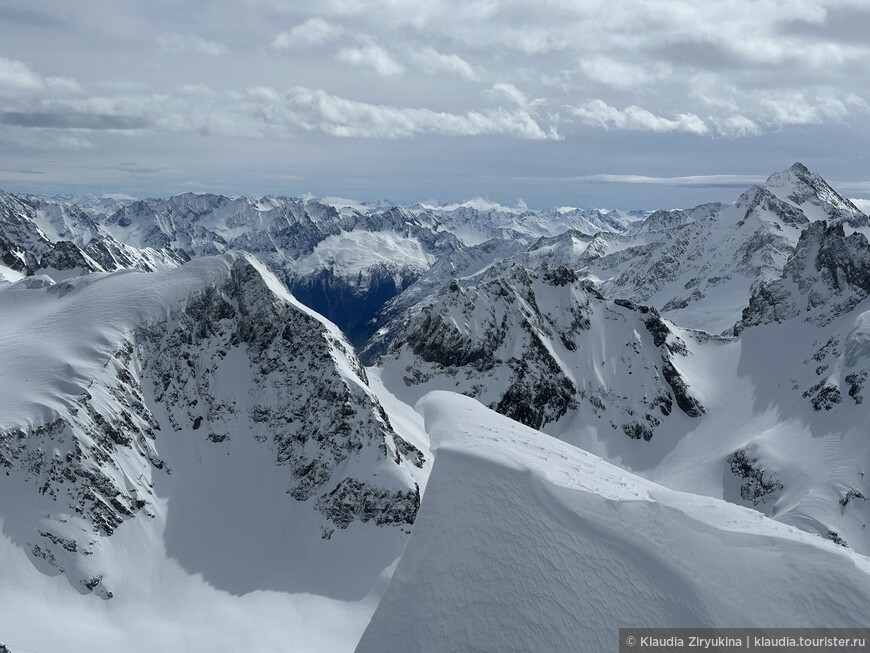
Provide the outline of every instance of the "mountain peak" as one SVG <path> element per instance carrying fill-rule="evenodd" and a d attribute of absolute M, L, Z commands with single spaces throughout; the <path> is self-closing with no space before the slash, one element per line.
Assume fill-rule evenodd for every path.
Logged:
<path fill-rule="evenodd" d="M 760 187 L 780 200 L 800 209 L 811 221 L 825 220 L 838 223 L 844 222 L 855 228 L 867 225 L 867 217 L 849 200 L 840 195 L 822 176 L 810 171 L 802 162 L 795 162 L 791 167 L 770 176 Z"/>
<path fill-rule="evenodd" d="M 827 182 L 818 175 L 812 172 L 802 162 L 796 162 L 787 169 L 775 173 L 769 176 L 762 186 L 774 191 L 786 187 L 792 187 L 806 185 L 812 186 L 821 183 L 827 186 Z"/>
<path fill-rule="evenodd" d="M 787 170 L 796 174 L 805 175 L 809 175 L 811 174 L 809 170 L 802 162 L 796 162 Z"/>

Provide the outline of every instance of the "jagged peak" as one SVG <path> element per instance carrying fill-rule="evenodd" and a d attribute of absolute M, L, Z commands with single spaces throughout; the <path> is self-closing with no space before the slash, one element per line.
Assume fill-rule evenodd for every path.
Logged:
<path fill-rule="evenodd" d="M 811 171 L 801 162 L 795 162 L 792 166 L 769 176 L 762 186 L 773 191 L 777 189 L 789 186 L 796 186 L 805 185 L 813 187 L 819 187 L 824 186 L 830 188 L 829 184 L 818 174 Z"/>
<path fill-rule="evenodd" d="M 773 174 L 762 184 L 753 186 L 741 195 L 737 202 L 738 206 L 747 207 L 747 214 L 760 205 L 788 218 L 785 223 L 796 226 L 810 222 L 825 220 L 833 222 L 844 222 L 855 228 L 869 225 L 867 218 L 852 202 L 841 195 L 819 174 L 811 171 L 801 162 L 797 162 L 788 168 Z"/>

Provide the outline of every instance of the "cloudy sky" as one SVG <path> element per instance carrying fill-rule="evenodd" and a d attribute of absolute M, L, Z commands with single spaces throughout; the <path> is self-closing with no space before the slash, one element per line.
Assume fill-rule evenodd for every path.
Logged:
<path fill-rule="evenodd" d="M 870 144 L 870 5 L 864 0 L 461 0 L 200 0 L 181 2 L 174 0 L 4 0 L 0 5 L 0 188 L 37 192 L 124 192 L 138 196 L 207 191 L 235 194 L 339 195 L 365 199 L 457 201 L 477 195 L 508 204 L 521 198 L 533 207 L 564 205 L 657 208 L 734 199 L 741 189 L 800 159 L 851 197 L 870 198 L 870 162 L 864 154 Z"/>

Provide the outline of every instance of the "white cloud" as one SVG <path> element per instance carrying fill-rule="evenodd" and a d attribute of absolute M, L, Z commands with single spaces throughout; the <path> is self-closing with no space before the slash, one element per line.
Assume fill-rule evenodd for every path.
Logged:
<path fill-rule="evenodd" d="M 74 95 L 82 92 L 82 88 L 77 80 L 66 77 L 53 76 L 45 77 L 35 72 L 22 62 L 0 56 L 0 94 L 10 94 L 21 97 L 26 96 L 39 96 L 44 95 L 65 96 Z"/>
<path fill-rule="evenodd" d="M 711 119 L 718 133 L 726 137 L 735 138 L 760 135 L 762 131 L 760 126 L 753 120 L 745 116 L 739 114 L 735 114 L 721 119 Z"/>
<path fill-rule="evenodd" d="M 707 134 L 709 129 L 705 122 L 699 117 L 692 113 L 679 113 L 672 119 L 656 115 L 649 111 L 640 107 L 632 105 L 623 110 L 613 107 L 598 98 L 578 106 L 568 106 L 569 112 L 588 125 L 617 129 L 659 132 L 685 132 L 700 135 Z"/>
<path fill-rule="evenodd" d="M 291 90 L 287 96 L 290 111 L 288 117 L 296 121 L 302 129 L 321 131 L 338 137 L 360 137 L 397 139 L 427 133 L 457 136 L 472 136 L 494 134 L 503 134 L 532 140 L 560 139 L 554 127 L 543 127 L 530 112 L 523 109 L 510 109 L 500 108 L 468 112 L 460 114 L 434 111 L 428 109 L 400 107 L 363 103 L 332 95 L 320 90 L 298 87 Z"/>
<path fill-rule="evenodd" d="M 83 89 L 77 80 L 65 77 L 46 77 L 44 80 L 46 88 L 50 91 L 57 94 L 74 94 L 81 93 Z"/>
<path fill-rule="evenodd" d="M 4 57 L 0 57 L 0 92 L 7 91 L 17 92 L 28 91 L 40 91 L 44 89 L 46 85 L 46 81 L 42 76 L 38 75 L 20 61 Z"/>
<path fill-rule="evenodd" d="M 23 63 L 17 60 L 0 57 L 0 90 L 26 91 L 39 90 L 44 86 L 42 78 L 31 70 Z"/>
<path fill-rule="evenodd" d="M 390 53 L 374 43 L 370 43 L 360 47 L 344 48 L 337 53 L 336 59 L 345 63 L 369 69 L 381 76 L 386 77 L 396 76 L 404 72 L 404 67 L 394 59 Z"/>
<path fill-rule="evenodd" d="M 860 210 L 866 214 L 870 215 L 870 199 L 866 199 L 850 198 L 850 201 Z"/>
<path fill-rule="evenodd" d="M 342 28 L 319 18 L 312 18 L 286 31 L 279 33 L 272 42 L 272 46 L 277 49 L 308 48 L 321 46 L 335 40 L 341 36 L 343 32 Z"/>
<path fill-rule="evenodd" d="M 671 72 L 670 66 L 656 62 L 649 65 L 620 61 L 608 56 L 594 56 L 580 61 L 580 69 L 585 76 L 592 80 L 617 89 L 632 89 L 667 77 Z"/>
<path fill-rule="evenodd" d="M 497 96 L 503 96 L 518 106 L 522 107 L 526 107 L 533 103 L 529 96 L 511 83 L 500 82 L 496 84 L 488 91 L 490 95 Z M 540 101 L 535 101 L 539 103 Z"/>
<path fill-rule="evenodd" d="M 855 111 L 864 112 L 870 111 L 870 107 L 864 99 L 854 93 L 850 92 L 841 97 L 829 94 L 821 94 L 812 96 L 802 93 L 792 93 L 764 94 L 760 100 L 760 106 L 766 117 L 770 122 L 781 125 L 791 125 L 833 123 L 845 122 Z"/>
<path fill-rule="evenodd" d="M 425 47 L 411 53 L 410 57 L 417 67 L 426 72 L 433 74 L 444 73 L 456 76 L 471 81 L 478 81 L 480 76 L 473 66 L 464 59 L 455 54 L 444 54 L 430 47 Z"/>
<path fill-rule="evenodd" d="M 158 43 L 165 52 L 172 54 L 179 54 L 191 52 L 195 52 L 212 56 L 218 56 L 227 53 L 227 48 L 223 44 L 207 40 L 193 34 L 170 34 L 166 35 L 160 35 L 157 39 Z"/>
<path fill-rule="evenodd" d="M 729 175 L 725 174 L 665 177 L 623 174 L 595 174 L 567 178 L 573 181 L 588 183 L 606 183 L 672 186 L 725 187 L 743 187 L 762 183 L 766 180 L 766 176 L 748 175 Z"/>

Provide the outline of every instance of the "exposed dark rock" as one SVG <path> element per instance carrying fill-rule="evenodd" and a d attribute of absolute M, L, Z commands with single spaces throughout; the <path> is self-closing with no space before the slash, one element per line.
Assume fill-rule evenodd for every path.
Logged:
<path fill-rule="evenodd" d="M 739 449 L 728 456 L 726 460 L 730 467 L 731 472 L 742 480 L 740 488 L 740 497 L 746 501 L 750 501 L 755 505 L 773 500 L 784 487 L 782 483 L 778 481 L 775 474 L 769 473 L 762 467 L 758 466 L 758 458 L 749 456 L 745 449 Z"/>
<path fill-rule="evenodd" d="M 673 392 L 677 404 L 684 413 L 690 417 L 700 417 L 705 414 L 705 410 L 703 406 L 691 393 L 687 385 L 679 373 L 670 361 L 664 361 L 662 368 L 662 373 Z"/>
<path fill-rule="evenodd" d="M 853 488 L 850 488 L 844 496 L 844 497 L 840 499 L 839 503 L 841 507 L 845 507 L 849 504 L 852 499 L 857 499 L 866 500 L 865 495 L 860 491 Z"/>
<path fill-rule="evenodd" d="M 814 410 L 818 411 L 825 410 L 830 410 L 836 405 L 841 403 L 842 397 L 839 388 L 826 380 L 822 380 L 804 392 L 802 396 L 805 398 L 809 398 Z"/>
<path fill-rule="evenodd" d="M 848 394 L 853 399 L 856 404 L 862 404 L 864 398 L 862 392 L 867 379 L 868 373 L 864 371 L 848 374 L 844 380 L 849 386 Z"/>
<path fill-rule="evenodd" d="M 849 548 L 847 542 L 840 536 L 838 532 L 833 530 L 829 530 L 825 537 L 832 541 L 836 544 L 845 548 Z"/>
<path fill-rule="evenodd" d="M 801 316 L 820 325 L 827 324 L 837 317 L 851 310 L 870 294 L 870 244 L 862 233 L 856 232 L 846 237 L 842 223 L 831 224 L 821 221 L 810 224 L 802 233 L 793 256 L 786 264 L 781 279 L 759 284 L 754 290 L 748 306 L 744 309 L 741 320 L 735 327 L 735 336 L 748 327 L 774 322 L 780 322 Z"/>
<path fill-rule="evenodd" d="M 346 478 L 331 492 L 319 498 L 316 504 L 317 509 L 339 528 L 344 529 L 355 520 L 363 522 L 373 521 L 379 526 L 403 524 L 413 524 L 420 504 L 419 486 L 406 492 L 398 491 L 391 491 L 373 486 L 352 478 Z"/>
<path fill-rule="evenodd" d="M 219 399 L 213 388 L 218 363 L 200 360 L 202 351 L 215 351 L 219 360 L 233 349 L 242 348 L 256 371 L 252 386 L 276 397 L 276 406 L 253 406 L 250 411 L 251 422 L 260 425 L 263 443 L 273 449 L 276 463 L 289 469 L 287 493 L 299 502 L 323 495 L 336 467 L 366 446 L 377 446 L 383 457 L 422 466 L 423 454 L 394 433 L 381 407 L 361 388 L 348 383 L 336 371 L 331 348 L 345 349 L 346 345 L 332 335 L 327 335 L 321 322 L 293 306 L 277 302 L 255 268 L 245 260 L 236 261 L 231 275 L 223 287 L 208 289 L 189 300 L 185 308 L 172 315 L 173 330 L 169 331 L 161 324 L 140 330 L 144 374 L 155 384 L 156 398 L 169 410 L 176 427 L 190 423 L 195 428 L 207 421 L 213 429 L 246 409 L 234 401 Z M 225 443 L 231 435 L 212 429 L 206 438 L 213 443 Z M 366 372 L 347 348 L 347 361 L 362 380 Z"/>
<path fill-rule="evenodd" d="M 654 434 L 653 430 L 646 424 L 636 422 L 631 424 L 623 424 L 622 428 L 625 434 L 630 438 L 638 440 L 642 439 L 645 441 L 650 441 Z"/>
<path fill-rule="evenodd" d="M 57 270 L 74 270 L 78 268 L 82 273 L 94 272 L 98 269 L 92 262 L 87 259 L 81 250 L 74 243 L 67 241 L 61 241 L 54 243 L 52 251 L 41 258 L 37 270 L 50 268 Z"/>
<path fill-rule="evenodd" d="M 559 266 L 551 269 L 548 269 L 543 273 L 542 278 L 547 282 L 555 286 L 564 286 L 576 282 L 578 279 L 576 272 L 572 269 L 563 266 Z"/>

